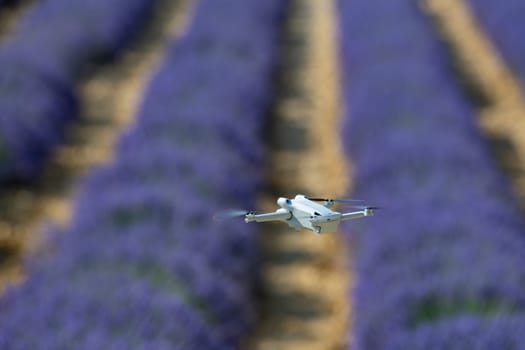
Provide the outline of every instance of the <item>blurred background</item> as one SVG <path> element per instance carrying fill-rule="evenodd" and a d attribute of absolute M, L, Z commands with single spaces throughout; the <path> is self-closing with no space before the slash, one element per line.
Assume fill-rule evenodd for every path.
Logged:
<path fill-rule="evenodd" d="M 525 330 L 525 43 L 525 5 L 517 0 L 391 0 L 387 2 L 364 0 L 113 0 L 0 0 L 0 349 L 523 349 L 521 335 Z M 337 234 L 318 235 L 309 231 L 294 232 L 283 224 L 246 224 L 240 219 L 213 221 L 214 214 L 230 208 L 273 212 L 278 197 L 298 194 L 322 197 L 355 197 L 382 208 L 374 217 L 345 222 Z"/>

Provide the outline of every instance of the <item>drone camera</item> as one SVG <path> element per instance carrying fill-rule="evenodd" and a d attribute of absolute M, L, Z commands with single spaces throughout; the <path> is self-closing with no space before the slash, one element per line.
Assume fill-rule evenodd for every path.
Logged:
<path fill-rule="evenodd" d="M 292 201 L 290 199 L 282 197 L 280 197 L 279 199 L 278 197 L 277 203 L 280 207 L 289 209 L 290 208 L 292 207 Z"/>

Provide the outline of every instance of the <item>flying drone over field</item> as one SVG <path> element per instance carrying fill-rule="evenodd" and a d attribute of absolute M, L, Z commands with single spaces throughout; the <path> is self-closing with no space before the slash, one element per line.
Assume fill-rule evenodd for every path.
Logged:
<path fill-rule="evenodd" d="M 261 222 L 278 221 L 285 222 L 291 227 L 298 231 L 302 228 L 311 230 L 318 234 L 336 232 L 341 221 L 349 220 L 374 215 L 374 211 L 377 207 L 354 205 L 352 207 L 359 210 L 345 213 L 341 213 L 330 209 L 337 202 L 350 203 L 359 202 L 362 200 L 350 199 L 335 199 L 307 197 L 303 195 L 299 194 L 293 199 L 281 197 L 277 200 L 277 204 L 281 207 L 274 212 L 257 214 L 253 211 L 235 210 L 231 210 L 219 213 L 214 218 L 219 219 L 244 216 L 245 223 L 254 222 Z M 316 202 L 324 202 L 321 204 Z"/>

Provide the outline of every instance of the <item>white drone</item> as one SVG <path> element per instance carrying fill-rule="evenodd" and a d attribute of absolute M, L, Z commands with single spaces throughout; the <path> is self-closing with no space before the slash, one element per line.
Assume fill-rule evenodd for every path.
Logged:
<path fill-rule="evenodd" d="M 291 227 L 298 231 L 302 228 L 311 230 L 318 234 L 336 232 L 341 221 L 349 220 L 374 215 L 374 211 L 377 207 L 352 205 L 357 211 L 342 213 L 328 209 L 333 206 L 335 202 L 359 202 L 362 200 L 350 199 L 331 199 L 307 197 L 298 193 L 293 200 L 281 197 L 277 200 L 277 204 L 281 207 L 274 212 L 269 213 L 257 214 L 253 211 L 233 210 L 223 212 L 216 215 L 216 219 L 231 217 L 244 216 L 245 223 L 254 222 L 263 222 L 276 221 L 285 222 Z M 319 204 L 315 202 L 323 202 L 323 204 Z"/>

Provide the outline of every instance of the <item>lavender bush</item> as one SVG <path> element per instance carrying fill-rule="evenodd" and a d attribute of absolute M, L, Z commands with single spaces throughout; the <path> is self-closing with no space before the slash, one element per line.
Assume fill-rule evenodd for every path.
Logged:
<path fill-rule="evenodd" d="M 76 114 L 77 98 L 74 86 L 82 69 L 92 60 L 114 55 L 126 44 L 148 16 L 155 2 L 147 0 L 89 1 L 51 0 L 37 3 L 23 16 L 18 24 L 17 30 L 0 49 L 0 183 L 16 178 L 29 179 L 35 176 L 46 157 L 56 144 L 62 142 L 65 124 Z"/>
<path fill-rule="evenodd" d="M 525 45 L 523 39 L 523 34 L 525 31 L 525 2 L 517 0 L 496 1 L 484 0 L 467 0 L 482 27 L 487 34 L 491 39 L 512 70 L 519 76 L 523 84 L 525 84 Z"/>
<path fill-rule="evenodd" d="M 11 291 L 0 305 L 0 349 L 236 349 L 254 319 L 253 300 L 258 273 L 257 237 L 253 227 L 237 222 L 212 222 L 213 213 L 228 207 L 253 208 L 262 179 L 262 161 L 264 153 L 262 138 L 265 116 L 272 92 L 272 73 L 276 60 L 276 39 L 284 3 L 280 1 L 204 0 L 196 8 L 192 25 L 181 41 L 173 45 L 151 83 L 135 124 L 121 139 L 114 162 L 93 172 L 83 183 L 83 189 L 77 199 L 71 226 L 66 233 L 52 235 L 51 253 L 32 260 L 29 279 L 24 285 Z"/>
<path fill-rule="evenodd" d="M 386 207 L 375 218 L 348 225 L 349 241 L 356 248 L 357 284 L 353 296 L 355 322 L 352 349 L 519 349 L 523 347 L 520 336 L 525 330 L 525 298 L 523 291 L 525 258 L 524 223 L 516 209 L 506 181 L 497 170 L 475 124 L 473 112 L 463 96 L 447 63 L 447 58 L 432 29 L 412 0 L 396 0 L 384 2 L 363 0 L 341 1 L 339 5 L 347 113 L 343 131 L 345 147 L 354 164 L 356 196 Z"/>

